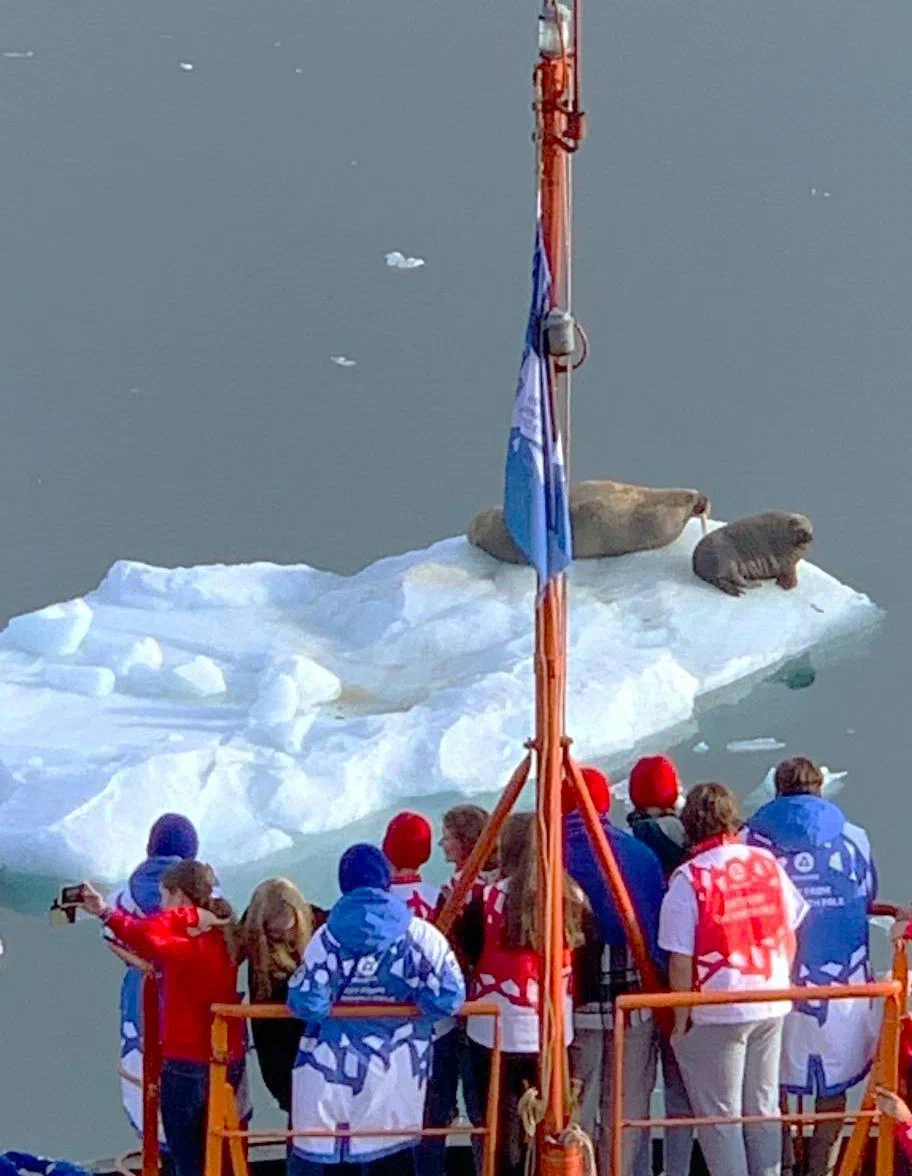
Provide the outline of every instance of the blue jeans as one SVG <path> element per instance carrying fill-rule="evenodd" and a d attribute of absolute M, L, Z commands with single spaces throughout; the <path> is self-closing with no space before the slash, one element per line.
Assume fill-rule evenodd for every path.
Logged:
<path fill-rule="evenodd" d="M 343 1166 L 347 1176 L 415 1176 L 415 1147 L 408 1147 L 372 1161 L 339 1164 L 318 1162 L 305 1159 L 292 1152 L 289 1157 L 286 1176 L 331 1176 Z"/>
<path fill-rule="evenodd" d="M 161 1114 L 164 1132 L 172 1158 L 176 1176 L 202 1176 L 205 1164 L 206 1121 L 209 1079 L 207 1064 L 165 1059 L 161 1075 Z"/>
<path fill-rule="evenodd" d="M 464 1027 L 460 1024 L 433 1042 L 431 1071 L 425 1100 L 424 1123 L 425 1128 L 443 1128 L 451 1125 L 458 1113 L 458 1091 L 460 1079 L 467 1090 L 466 1073 L 469 1056 Z M 423 1137 L 418 1149 L 416 1160 L 418 1176 L 444 1176 L 446 1169 L 446 1136 Z"/>
<path fill-rule="evenodd" d="M 206 1135 L 209 1083 L 209 1064 L 165 1058 L 162 1068 L 160 1094 L 162 1123 L 176 1176 L 203 1176 L 205 1165 Z M 243 1074 L 243 1062 L 231 1067 L 230 1078 L 236 1089 Z"/>

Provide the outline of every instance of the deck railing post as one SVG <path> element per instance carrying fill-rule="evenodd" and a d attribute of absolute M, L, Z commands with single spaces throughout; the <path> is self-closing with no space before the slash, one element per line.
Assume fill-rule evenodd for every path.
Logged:
<path fill-rule="evenodd" d="M 221 1131 L 226 1125 L 224 1094 L 225 1088 L 228 1084 L 227 1068 L 228 1050 L 228 1028 L 226 1020 L 216 1012 L 213 1020 L 211 1038 L 211 1057 L 210 1061 L 205 1166 L 205 1176 L 222 1176 L 224 1141 Z"/>
<path fill-rule="evenodd" d="M 626 1024 L 626 1010 L 616 1002 L 614 1010 L 614 1040 L 612 1094 L 613 1107 L 612 1111 L 613 1127 L 611 1139 L 611 1165 L 610 1176 L 623 1176 L 623 1110 L 624 1102 L 623 1079 L 623 1061 L 625 1046 Z"/>
<path fill-rule="evenodd" d="M 894 994 L 886 1000 L 885 1005 L 878 1072 L 879 1084 L 888 1090 L 896 1092 L 898 1083 L 899 1035 L 902 1006 L 899 994 Z M 894 1120 L 888 1116 L 882 1115 L 879 1122 L 876 1155 L 876 1176 L 893 1176 L 895 1151 Z"/>
<path fill-rule="evenodd" d="M 494 1025 L 493 1044 L 486 1112 L 486 1125 L 487 1133 L 484 1140 L 483 1165 L 483 1176 L 495 1176 L 496 1168 L 496 1155 L 500 1108 L 500 1091 L 502 1036 L 501 1020 L 499 1016 L 493 1017 Z"/>
<path fill-rule="evenodd" d="M 161 1068 L 160 1009 L 158 986 L 155 974 L 150 971 L 143 976 L 142 989 L 143 1080 L 142 1097 L 142 1176 L 159 1176 L 160 1153 L 159 1148 L 159 1119 Z"/>

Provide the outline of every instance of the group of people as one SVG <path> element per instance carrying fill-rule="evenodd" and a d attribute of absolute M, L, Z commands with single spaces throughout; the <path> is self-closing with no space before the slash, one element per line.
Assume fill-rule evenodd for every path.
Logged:
<path fill-rule="evenodd" d="M 239 1001 L 238 968 L 246 963 L 249 1001 L 288 1004 L 289 1021 L 252 1020 L 253 1044 L 266 1086 L 296 1132 L 289 1151 L 289 1176 L 320 1176 L 337 1163 L 359 1164 L 373 1176 L 389 1172 L 443 1176 L 446 1132 L 457 1116 L 460 1087 L 470 1123 L 484 1126 L 494 1043 L 493 1017 L 458 1014 L 467 997 L 499 1006 L 502 1044 L 497 1166 L 500 1176 L 519 1176 L 525 1165 L 527 1091 L 536 1086 L 539 1051 L 539 857 L 534 813 L 511 814 L 446 938 L 433 924 L 486 825 L 489 814 L 474 804 L 459 804 L 444 814 L 440 844 L 454 878 L 439 890 L 420 876 L 432 852 L 432 826 L 420 813 L 402 812 L 391 820 L 381 845 L 353 844 L 339 861 L 339 899 L 328 912 L 308 902 L 289 880 L 274 877 L 259 884 L 239 919 L 221 895 L 212 868 L 197 860 L 197 837 L 187 818 L 167 813 L 150 832 L 147 859 L 108 901 L 86 885 L 83 906 L 105 924 L 105 934 L 158 969 L 162 991 L 161 1127 L 178 1176 L 202 1176 L 212 1003 Z M 603 773 L 586 767 L 582 776 L 621 871 L 647 948 L 674 991 L 713 994 L 712 1002 L 677 1008 L 670 1033 L 646 1010 L 634 1013 L 625 1031 L 624 1118 L 648 1118 L 660 1071 L 667 1119 L 774 1116 L 773 1122 L 699 1125 L 695 1134 L 711 1176 L 779 1176 L 795 1166 L 791 1137 L 774 1119 L 791 1095 L 813 1095 L 817 1109 L 838 1114 L 816 1125 L 806 1154 L 808 1176 L 825 1176 L 834 1170 L 847 1091 L 868 1074 L 876 1048 L 880 1013 L 872 1000 L 790 1002 L 764 999 L 765 991 L 871 981 L 867 913 L 878 886 L 868 837 L 822 794 L 822 772 L 804 757 L 783 761 L 775 772 L 776 797 L 743 823 L 734 793 L 719 783 L 698 784 L 685 796 L 672 761 L 656 755 L 638 761 L 630 776 L 629 832 L 608 820 L 611 791 Z M 642 988 L 625 927 L 569 786 L 564 796 L 564 1016 L 580 1126 L 593 1141 L 599 1174 L 610 1174 L 615 998 Z M 140 974 L 129 969 L 122 989 L 122 1066 L 127 1074 L 141 1074 Z M 695 1132 L 684 1124 L 664 1131 L 664 1172 L 688 1176 Z M 621 1176 L 645 1176 L 653 1170 L 648 1128 L 625 1130 Z M 236 1020 L 229 1071 L 242 1123 L 251 1116 L 245 1076 L 246 1038 Z M 420 1015 L 410 1018 L 330 1016 L 335 1005 L 415 1004 Z M 884 1094 L 881 1108 L 902 1121 L 904 1107 Z M 128 1082 L 133 1121 L 141 1127 L 141 1104 Z"/>

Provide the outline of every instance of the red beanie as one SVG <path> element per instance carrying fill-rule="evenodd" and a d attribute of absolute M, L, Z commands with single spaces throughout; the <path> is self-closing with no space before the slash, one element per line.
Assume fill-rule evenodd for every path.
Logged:
<path fill-rule="evenodd" d="M 384 853 L 393 868 L 397 870 L 416 870 L 429 860 L 432 849 L 432 829 L 429 821 L 422 815 L 413 811 L 406 810 L 399 813 L 390 821 L 386 831 L 382 847 Z"/>
<path fill-rule="evenodd" d="M 580 771 L 592 801 L 598 813 L 602 815 L 609 810 L 611 802 L 610 784 L 608 778 L 600 771 L 592 767 L 582 767 Z M 578 810 L 578 796 L 569 781 L 565 781 L 562 791 L 562 811 L 565 816 Z"/>
<path fill-rule="evenodd" d="M 629 778 L 629 794 L 632 805 L 637 809 L 657 808 L 662 809 L 673 809 L 680 793 L 680 784 L 677 771 L 672 761 L 664 756 L 643 757 L 634 765 Z"/>

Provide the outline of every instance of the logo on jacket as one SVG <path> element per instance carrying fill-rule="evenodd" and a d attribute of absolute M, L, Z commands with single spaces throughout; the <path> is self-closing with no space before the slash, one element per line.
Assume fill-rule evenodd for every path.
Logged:
<path fill-rule="evenodd" d="M 798 873 L 805 874 L 812 872 L 815 865 L 814 855 L 806 850 L 795 855 L 793 862 L 794 868 Z"/>
<path fill-rule="evenodd" d="M 379 965 L 379 960 L 375 957 L 366 957 L 359 960 L 356 969 L 356 974 L 362 978 L 369 978 L 376 975 Z"/>

